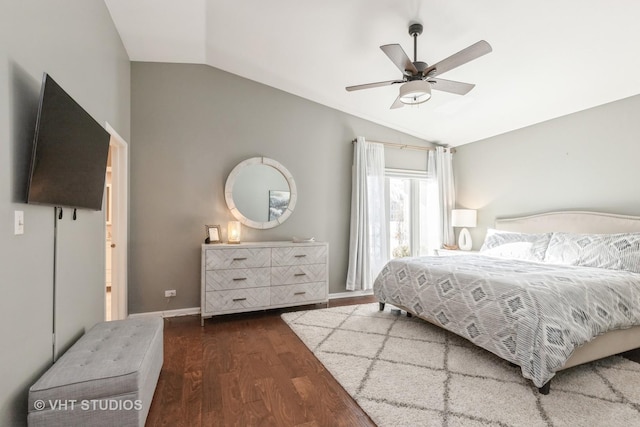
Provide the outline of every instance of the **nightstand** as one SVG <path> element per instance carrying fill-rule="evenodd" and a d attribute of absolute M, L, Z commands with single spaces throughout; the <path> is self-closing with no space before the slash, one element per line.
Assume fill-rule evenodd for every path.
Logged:
<path fill-rule="evenodd" d="M 466 255 L 479 254 L 479 251 L 470 250 L 468 251 L 459 250 L 441 249 L 435 249 L 435 254 L 438 256 L 459 256 Z"/>

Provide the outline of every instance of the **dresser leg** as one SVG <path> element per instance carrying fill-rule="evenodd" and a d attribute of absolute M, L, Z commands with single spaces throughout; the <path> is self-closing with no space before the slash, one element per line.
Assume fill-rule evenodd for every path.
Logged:
<path fill-rule="evenodd" d="M 204 317 L 201 316 L 201 327 L 204 327 Z"/>

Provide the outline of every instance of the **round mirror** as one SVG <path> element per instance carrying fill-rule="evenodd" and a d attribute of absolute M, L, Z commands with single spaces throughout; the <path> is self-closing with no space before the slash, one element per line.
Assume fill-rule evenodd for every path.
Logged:
<path fill-rule="evenodd" d="M 239 163 L 230 173 L 225 186 L 225 197 L 227 205 L 234 217 L 246 226 L 259 229 L 266 229 L 275 227 L 285 221 L 292 213 L 296 203 L 297 195 L 295 183 L 292 176 L 286 168 L 275 160 L 263 157 L 254 157 Z"/>

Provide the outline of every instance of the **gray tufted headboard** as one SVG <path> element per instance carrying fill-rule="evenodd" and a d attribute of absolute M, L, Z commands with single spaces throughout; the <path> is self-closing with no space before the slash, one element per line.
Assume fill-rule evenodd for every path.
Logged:
<path fill-rule="evenodd" d="M 563 232 L 601 234 L 633 232 L 640 232 L 640 217 L 584 211 L 558 211 L 513 218 L 497 218 L 495 224 L 496 229 L 507 231 L 512 231 L 528 233 Z"/>

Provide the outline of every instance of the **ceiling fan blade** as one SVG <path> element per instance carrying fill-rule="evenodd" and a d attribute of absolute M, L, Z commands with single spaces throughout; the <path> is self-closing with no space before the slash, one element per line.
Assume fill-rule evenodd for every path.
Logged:
<path fill-rule="evenodd" d="M 467 83 L 448 80 L 443 79 L 439 78 L 429 78 L 428 80 L 431 85 L 432 89 L 461 95 L 465 95 L 475 87 L 475 84 L 471 84 Z"/>
<path fill-rule="evenodd" d="M 381 49 L 398 68 L 406 75 L 413 75 L 418 73 L 418 71 L 405 52 L 399 44 L 391 44 L 387 45 L 380 46 Z"/>
<path fill-rule="evenodd" d="M 492 48 L 488 42 L 482 40 L 474 44 L 429 67 L 424 71 L 423 75 L 431 77 L 434 77 L 471 61 L 491 52 Z"/>
<path fill-rule="evenodd" d="M 390 109 L 394 109 L 401 108 L 405 105 L 401 102 L 400 97 L 399 95 L 391 106 Z"/>
<path fill-rule="evenodd" d="M 388 80 L 390 81 L 385 81 L 365 84 L 352 86 L 349 86 L 345 88 L 348 91 L 352 91 L 365 89 L 378 87 L 385 86 L 397 83 L 403 83 L 403 81 L 399 80 Z"/>

